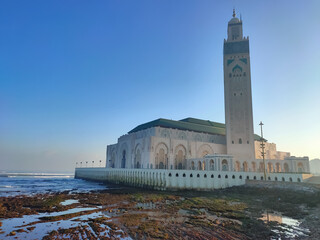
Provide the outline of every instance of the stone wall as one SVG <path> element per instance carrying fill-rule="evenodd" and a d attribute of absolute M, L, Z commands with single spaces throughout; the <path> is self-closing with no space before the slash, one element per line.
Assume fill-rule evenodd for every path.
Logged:
<path fill-rule="evenodd" d="M 75 178 L 100 181 L 105 181 L 113 183 L 145 188 L 161 190 L 189 190 L 193 189 L 198 190 L 208 190 L 219 189 L 246 184 L 246 180 L 263 180 L 263 173 L 251 172 L 218 171 L 179 170 L 163 170 L 159 169 L 155 170 L 147 169 L 119 169 L 115 168 L 111 169 L 105 168 L 76 168 L 75 173 Z M 299 182 L 303 181 L 303 174 L 278 173 L 268 174 L 268 181 Z"/>

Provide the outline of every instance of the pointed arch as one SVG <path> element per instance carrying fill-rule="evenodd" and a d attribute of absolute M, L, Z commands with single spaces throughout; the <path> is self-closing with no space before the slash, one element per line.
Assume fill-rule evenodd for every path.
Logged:
<path fill-rule="evenodd" d="M 229 165 L 227 160 L 225 159 L 223 159 L 222 162 L 222 171 L 229 171 L 229 166 L 227 165 Z"/>
<path fill-rule="evenodd" d="M 158 169 L 165 169 L 167 168 L 168 152 L 168 147 L 163 141 L 156 146 L 155 163 L 155 168 Z"/>
<path fill-rule="evenodd" d="M 243 170 L 244 172 L 248 172 L 248 164 L 245 160 L 243 163 Z"/>
<path fill-rule="evenodd" d="M 185 169 L 186 167 L 186 152 L 187 154 L 186 147 L 183 145 L 181 144 L 175 147 L 175 154 L 174 152 L 175 160 L 175 169 Z"/>
<path fill-rule="evenodd" d="M 202 158 L 207 155 L 212 155 L 214 153 L 212 147 L 207 144 L 202 144 L 198 149 L 197 153 L 197 157 L 200 158 Z"/>
<path fill-rule="evenodd" d="M 128 147 L 127 143 L 123 143 L 121 146 L 119 156 L 118 156 L 120 159 L 120 167 L 122 168 L 126 168 L 128 164 L 128 153 L 129 155 Z"/>
<path fill-rule="evenodd" d="M 141 168 L 142 158 L 141 144 L 138 143 L 135 148 L 134 157 L 134 168 Z"/>
<path fill-rule="evenodd" d="M 240 162 L 238 161 L 236 161 L 235 166 L 235 170 L 237 171 L 241 171 L 241 169 Z"/>

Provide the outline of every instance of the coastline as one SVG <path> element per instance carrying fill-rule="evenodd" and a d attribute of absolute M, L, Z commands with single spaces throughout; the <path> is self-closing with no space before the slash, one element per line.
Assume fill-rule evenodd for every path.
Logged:
<path fill-rule="evenodd" d="M 320 196 L 320 192 L 305 192 L 280 189 L 274 189 L 247 187 L 238 187 L 210 192 L 196 192 L 192 191 L 174 192 L 162 192 L 115 186 L 118 187 L 86 193 L 75 193 L 71 194 L 67 191 L 59 193 L 43 194 L 28 196 L 0 197 L 0 238 L 12 238 L 22 236 L 36 237 L 40 239 L 57 239 L 64 237 L 80 239 L 84 236 L 93 239 L 178 239 L 182 237 L 189 239 L 264 239 L 272 237 L 288 238 L 289 234 L 297 234 L 292 238 L 299 239 L 319 239 L 320 234 L 318 229 Z M 284 230 L 284 225 L 273 221 L 266 222 L 261 219 L 266 211 L 271 214 L 280 214 L 299 223 L 299 226 L 285 226 L 290 230 Z M 41 230 L 47 226 L 46 233 Z M 43 234 L 37 234 L 40 230 Z"/>

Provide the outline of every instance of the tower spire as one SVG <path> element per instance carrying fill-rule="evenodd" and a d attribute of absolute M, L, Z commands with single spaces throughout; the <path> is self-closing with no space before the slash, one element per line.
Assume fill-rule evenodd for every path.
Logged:
<path fill-rule="evenodd" d="M 233 12 L 232 16 L 235 18 L 236 17 L 235 8 L 233 8 Z"/>

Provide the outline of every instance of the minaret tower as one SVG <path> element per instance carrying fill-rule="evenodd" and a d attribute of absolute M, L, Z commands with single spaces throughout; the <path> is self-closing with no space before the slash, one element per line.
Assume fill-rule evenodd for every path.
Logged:
<path fill-rule="evenodd" d="M 249 167 L 255 158 L 254 147 L 253 116 L 252 111 L 251 77 L 250 70 L 249 41 L 249 37 L 243 37 L 242 20 L 237 18 L 236 15 L 235 10 L 233 10 L 233 18 L 228 23 L 228 36 L 227 40 L 224 40 L 224 82 L 225 104 L 226 135 L 227 147 L 227 155 L 234 155 L 234 160 L 240 162 L 242 168 L 244 167 L 243 163 L 246 161 Z"/>

